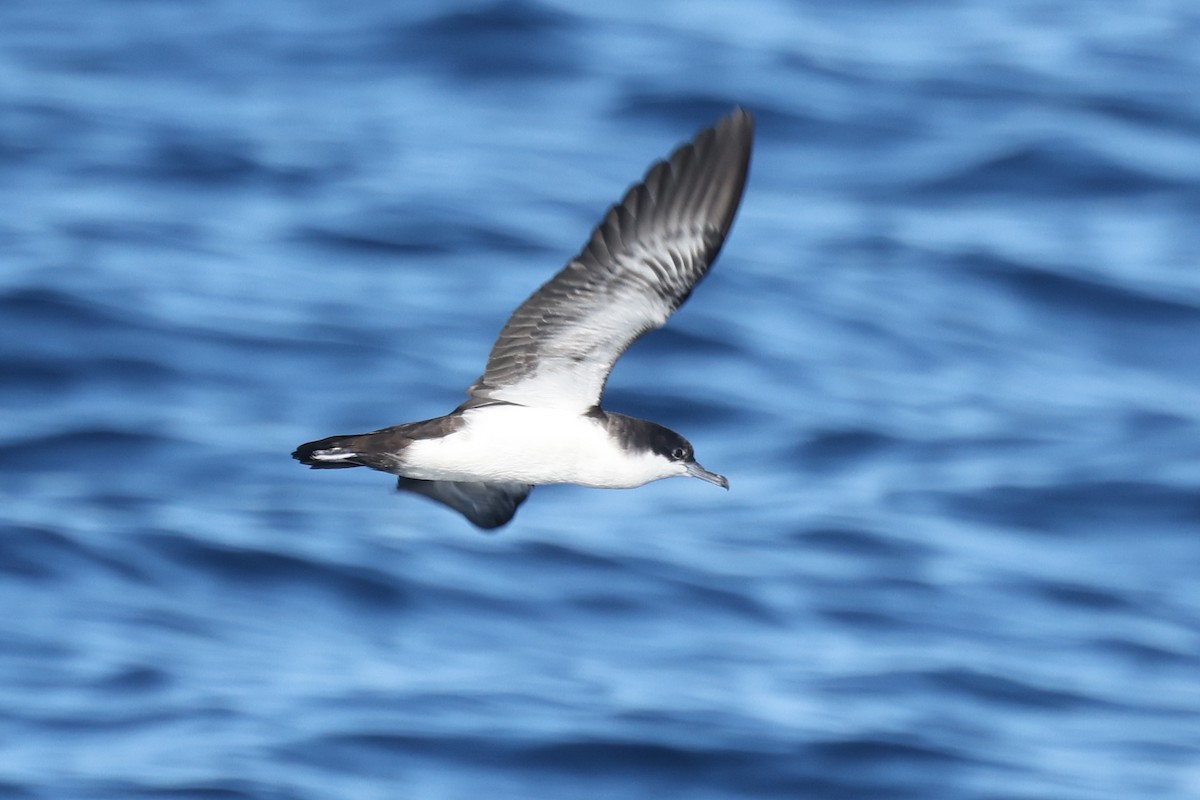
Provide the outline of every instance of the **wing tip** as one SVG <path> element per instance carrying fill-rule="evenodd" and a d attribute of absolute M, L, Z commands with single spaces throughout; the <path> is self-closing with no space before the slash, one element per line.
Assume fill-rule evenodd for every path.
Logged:
<path fill-rule="evenodd" d="M 719 129 L 732 130 L 742 139 L 752 139 L 756 124 L 754 114 L 739 103 L 730 112 L 718 120 L 714 127 Z"/>

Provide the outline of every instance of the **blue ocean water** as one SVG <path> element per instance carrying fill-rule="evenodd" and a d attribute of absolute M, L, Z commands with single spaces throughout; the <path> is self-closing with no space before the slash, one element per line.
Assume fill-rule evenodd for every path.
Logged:
<path fill-rule="evenodd" d="M 69 799 L 564 798 L 1196 798 L 1200 792 L 1200 6 L 1188 3 L 911 2 L 569 3 L 547 0 L 429 3 L 11 0 L 0 5 L 0 618 L 0 797 Z M 629 492 L 541 487 L 509 527 L 490 537 L 423 499 L 396 495 L 378 472 L 307 472 L 288 457 L 298 442 L 443 414 L 459 403 L 509 312 L 580 247 L 600 215 L 647 166 L 737 103 L 757 114 L 758 140 L 746 201 L 716 268 L 667 329 L 644 338 L 615 369 L 606 405 L 680 430 L 733 489 L 669 480 Z"/>

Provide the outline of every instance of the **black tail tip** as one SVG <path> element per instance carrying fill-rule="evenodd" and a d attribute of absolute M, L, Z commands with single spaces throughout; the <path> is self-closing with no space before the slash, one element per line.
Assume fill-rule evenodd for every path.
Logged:
<path fill-rule="evenodd" d="M 315 452 L 326 450 L 337 446 L 337 442 L 347 437 L 330 437 L 325 439 L 302 444 L 293 451 L 292 458 L 313 469 L 335 469 L 361 466 L 359 462 L 349 460 L 331 461 L 314 458 Z"/>

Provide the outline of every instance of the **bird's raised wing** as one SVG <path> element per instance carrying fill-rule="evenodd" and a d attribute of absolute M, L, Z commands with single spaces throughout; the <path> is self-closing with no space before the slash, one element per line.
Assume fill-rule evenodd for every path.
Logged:
<path fill-rule="evenodd" d="M 662 326 L 706 273 L 728 233 L 741 198 L 748 171 L 754 127 L 752 116 L 740 107 L 649 170 L 642 182 L 630 188 L 620 203 L 611 208 L 582 251 L 513 313 L 492 349 L 484 374 L 468 389 L 473 402 L 501 401 L 530 406 L 582 411 L 598 405 L 607 377 L 616 361 L 641 334 Z"/>

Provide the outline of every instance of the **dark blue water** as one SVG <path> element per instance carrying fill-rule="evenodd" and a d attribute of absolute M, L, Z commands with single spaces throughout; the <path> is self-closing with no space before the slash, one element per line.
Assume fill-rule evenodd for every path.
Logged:
<path fill-rule="evenodd" d="M 10 1 L 0 5 L 0 736 L 0 797 L 65 799 L 570 798 L 1197 798 L 1200 791 L 1200 6 L 1188 3 L 675 3 L 442 3 Z M 511 526 L 490 537 L 422 498 L 396 496 L 380 473 L 304 471 L 288 455 L 302 441 L 438 415 L 458 405 L 509 312 L 580 247 L 600 214 L 649 164 L 738 102 L 757 113 L 760 133 L 746 202 L 717 267 L 667 329 L 640 342 L 616 368 L 606 405 L 677 428 L 733 491 L 681 479 L 620 493 L 559 486 L 536 491 Z"/>

